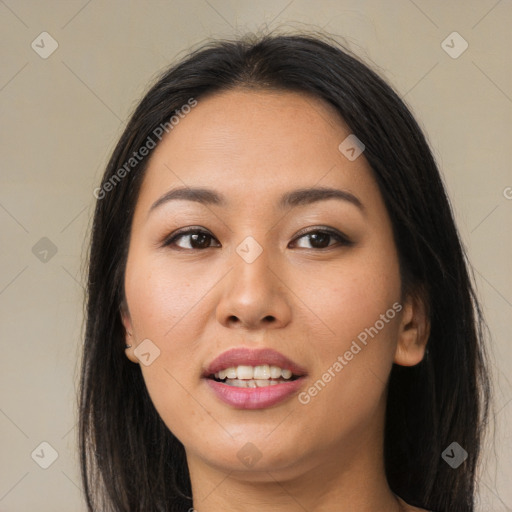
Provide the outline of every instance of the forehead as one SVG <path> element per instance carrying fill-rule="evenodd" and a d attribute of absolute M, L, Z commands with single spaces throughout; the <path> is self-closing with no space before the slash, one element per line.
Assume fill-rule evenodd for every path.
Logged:
<path fill-rule="evenodd" d="M 161 151 L 180 148 L 184 152 L 194 149 L 194 154 L 208 153 L 214 149 L 219 156 L 229 153 L 231 159 L 234 151 L 239 152 L 241 157 L 261 158 L 267 155 L 271 159 L 284 158 L 283 149 L 292 149 L 297 157 L 310 152 L 312 146 L 327 148 L 334 152 L 337 148 L 336 139 L 348 130 L 340 116 L 338 116 L 333 107 L 319 99 L 296 92 L 272 91 L 232 90 L 213 95 L 199 100 L 197 105 L 164 140 L 160 147 Z M 295 155 L 289 154 L 290 159 Z"/>
<path fill-rule="evenodd" d="M 172 186 L 189 186 L 198 185 L 220 189 L 228 196 L 236 195 L 254 199 L 275 190 L 278 195 L 293 187 L 304 187 L 318 185 L 351 187 L 369 180 L 369 168 L 363 156 L 352 162 L 340 153 L 338 146 L 350 134 L 350 130 L 333 107 L 320 99 L 298 92 L 236 89 L 212 95 L 203 99 L 164 137 L 151 156 L 141 191 L 141 200 L 161 194 Z"/>

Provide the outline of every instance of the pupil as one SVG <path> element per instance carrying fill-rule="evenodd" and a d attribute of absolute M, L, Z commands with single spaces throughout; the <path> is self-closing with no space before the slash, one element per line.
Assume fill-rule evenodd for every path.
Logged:
<path fill-rule="evenodd" d="M 319 247 L 323 248 L 328 246 L 329 245 L 329 241 L 330 235 L 325 233 L 312 233 L 311 235 L 310 233 L 311 240 L 313 247 Z"/>
<path fill-rule="evenodd" d="M 198 248 L 202 248 L 210 246 L 208 245 L 210 244 L 204 242 L 208 242 L 208 237 L 209 235 L 201 233 L 196 233 L 191 235 L 192 245 L 193 247 Z"/>

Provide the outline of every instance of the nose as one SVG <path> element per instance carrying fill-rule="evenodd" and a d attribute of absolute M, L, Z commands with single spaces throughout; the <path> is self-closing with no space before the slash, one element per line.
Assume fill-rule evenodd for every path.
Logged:
<path fill-rule="evenodd" d="M 291 320 L 291 314 L 290 291 L 279 277 L 276 269 L 270 268 L 266 250 L 252 263 L 248 263 L 234 253 L 234 268 L 229 274 L 224 286 L 216 311 L 217 321 L 226 327 L 253 330 L 285 327 Z"/>

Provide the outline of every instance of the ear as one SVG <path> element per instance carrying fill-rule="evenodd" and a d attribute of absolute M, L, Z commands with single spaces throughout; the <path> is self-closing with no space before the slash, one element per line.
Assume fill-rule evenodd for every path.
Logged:
<path fill-rule="evenodd" d="M 400 322 L 397 345 L 394 359 L 394 363 L 404 366 L 414 366 L 422 361 L 424 356 L 430 332 L 430 323 L 426 303 L 426 299 L 425 294 L 421 293 L 415 294 L 408 294 L 405 301 Z"/>
<path fill-rule="evenodd" d="M 125 349 L 125 353 L 129 360 L 135 363 L 139 363 L 139 359 L 134 355 L 135 345 L 135 340 L 133 334 L 133 328 L 131 318 L 126 301 L 124 299 L 120 309 L 121 318 L 125 331 L 125 344 L 131 346 Z"/>

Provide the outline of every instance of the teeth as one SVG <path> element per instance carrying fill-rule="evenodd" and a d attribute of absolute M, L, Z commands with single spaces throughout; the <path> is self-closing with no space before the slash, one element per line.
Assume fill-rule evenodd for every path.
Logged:
<path fill-rule="evenodd" d="M 260 379 L 243 380 L 237 379 L 226 379 L 225 384 L 235 387 L 248 388 L 266 387 L 269 386 L 278 385 L 284 382 L 283 381 Z"/>
<path fill-rule="evenodd" d="M 258 366 L 254 367 L 254 379 L 269 379 L 270 377 L 270 369 L 269 365 L 260 365 L 262 366 Z"/>
<path fill-rule="evenodd" d="M 237 371 L 235 367 L 230 367 L 225 370 L 225 376 L 229 379 L 236 379 L 237 377 Z"/>
<path fill-rule="evenodd" d="M 283 369 L 281 372 L 281 376 L 285 379 L 290 379 L 292 375 L 292 373 L 291 371 L 287 369 Z"/>
<path fill-rule="evenodd" d="M 274 379 L 276 379 L 281 377 L 281 373 L 282 371 L 280 367 L 274 366 L 270 366 L 270 377 Z"/>
<path fill-rule="evenodd" d="M 241 365 L 236 368 L 237 374 L 237 378 L 240 379 L 246 380 L 253 379 L 254 377 L 254 370 L 252 366 L 245 366 Z"/>
<path fill-rule="evenodd" d="M 265 365 L 254 366 L 240 365 L 236 367 L 230 367 L 215 373 L 215 378 L 222 380 L 226 379 L 234 381 L 253 381 L 260 382 L 262 386 L 258 385 L 261 388 L 265 382 L 270 381 L 270 385 L 275 384 L 269 379 L 278 379 L 282 378 L 286 380 L 290 379 L 292 376 L 292 371 L 288 369 L 282 369 L 277 366 Z M 249 387 L 256 387 L 256 385 L 252 385 Z"/>

